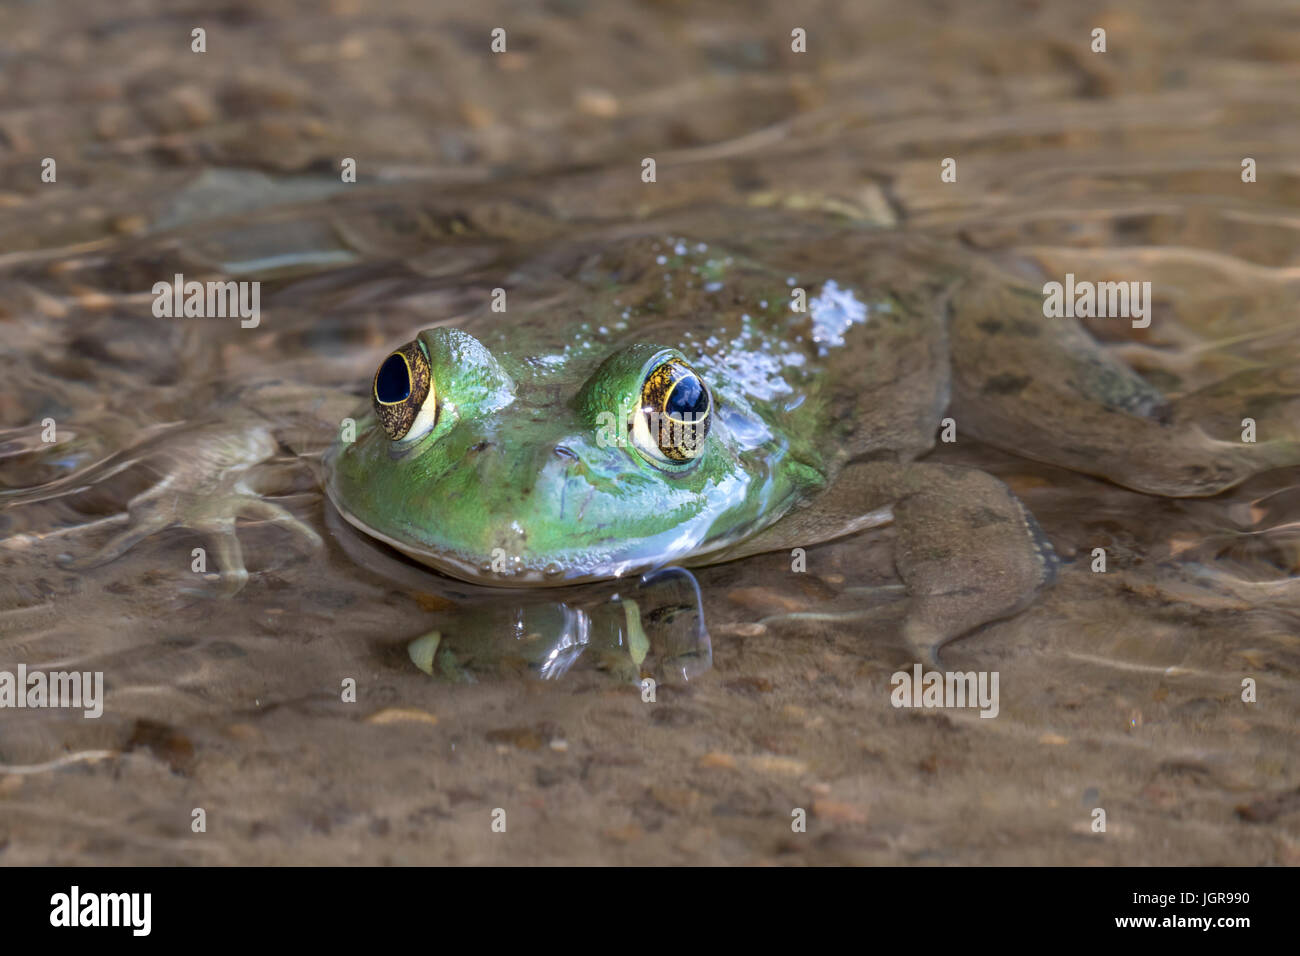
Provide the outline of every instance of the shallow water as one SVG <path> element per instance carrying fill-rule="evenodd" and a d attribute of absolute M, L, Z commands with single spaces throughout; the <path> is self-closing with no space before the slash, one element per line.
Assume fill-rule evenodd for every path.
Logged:
<path fill-rule="evenodd" d="M 371 543 L 345 525 L 317 489 L 310 422 L 283 438 L 266 490 L 325 539 L 319 550 L 263 520 L 240 523 L 249 580 L 234 598 L 194 583 L 191 530 L 164 530 L 103 567 L 70 572 L 60 561 L 104 543 L 128 499 L 195 461 L 138 454 L 208 429 L 217 410 L 246 407 L 246 383 L 269 379 L 363 396 L 378 360 L 413 330 L 481 312 L 503 273 L 553 306 L 575 299 L 564 269 L 575 243 L 647 230 L 715 236 L 745 216 L 770 216 L 815 239 L 846 230 L 903 230 L 989 258 L 1036 284 L 1065 274 L 1150 279 L 1158 292 L 1150 329 L 1098 319 L 1089 330 L 1172 396 L 1272 366 L 1285 392 L 1278 418 L 1298 422 L 1299 146 L 1300 15 L 1288 4 L 1138 3 L 1092 15 L 1065 4 L 842 3 L 799 10 L 788 4 L 482 4 L 432 13 L 428 3 L 230 4 L 208 24 L 208 53 L 188 51 L 192 15 L 156 3 L 22 5 L 0 9 L 5 68 L 0 75 L 0 428 L 0 668 L 104 671 L 108 695 L 99 720 L 54 710 L 0 710 L 0 861 L 8 863 L 1300 863 L 1300 614 L 1297 473 L 1278 469 L 1210 499 L 1158 499 L 964 440 L 931 455 L 1000 475 L 1032 509 L 1065 562 L 1056 584 L 1024 612 L 951 646 L 945 665 L 1000 674 L 1000 716 L 892 708 L 889 675 L 908 665 L 888 528 L 809 549 L 807 574 L 791 574 L 788 552 L 695 571 L 700 600 L 683 577 L 647 584 L 637 600 L 654 617 L 656 702 L 643 701 L 614 584 L 508 597 L 450 582 Z M 155 319 L 150 286 L 177 273 L 261 279 L 263 321 Z M 869 588 L 871 615 L 852 624 L 777 617 L 859 604 Z M 581 626 L 591 646 L 544 668 L 527 636 L 550 650 Z M 666 659 L 665 634 L 690 645 L 689 681 Z M 417 639 L 437 629 L 443 656 L 425 661 Z M 488 33 L 506 26 L 511 52 L 488 56 Z M 338 182 L 340 156 L 358 159 L 359 183 Z M 808 29 L 809 54 L 789 53 L 791 26 Z M 659 183 L 640 183 L 640 157 L 658 158 Z M 91 484 L 119 454 L 145 459 Z M 958 182 L 940 183 L 939 159 L 958 157 Z M 1088 52 L 1092 27 L 1107 28 L 1108 52 Z M 42 157 L 58 159 L 57 184 L 39 182 Z M 54 454 L 40 440 L 44 418 L 60 429 Z M 1258 182 L 1241 183 L 1242 156 L 1258 160 Z M 810 811 L 807 833 L 791 832 L 792 808 Z M 1094 547 L 1109 552 L 1106 574 L 1089 570 Z M 507 810 L 507 833 L 491 832 L 493 808 Z M 1258 703 L 1241 702 L 1245 677 L 1258 682 Z M 1092 832 L 1093 808 L 1106 809 L 1106 833 Z M 356 680 L 357 702 L 340 700 L 344 679 Z"/>

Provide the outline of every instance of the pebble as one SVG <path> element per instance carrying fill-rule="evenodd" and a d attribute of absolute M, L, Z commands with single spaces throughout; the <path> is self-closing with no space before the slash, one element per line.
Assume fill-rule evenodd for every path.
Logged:
<path fill-rule="evenodd" d="M 247 741 L 254 741 L 261 740 L 264 736 L 258 728 L 250 724 L 244 723 L 238 723 L 229 725 L 223 729 L 223 734 L 229 738 L 236 740 Z"/>
<path fill-rule="evenodd" d="M 688 812 L 696 807 L 700 801 L 702 795 L 697 791 L 687 788 L 680 788 L 660 786 L 651 786 L 650 794 L 655 801 L 666 810 L 678 813 Z"/>
<path fill-rule="evenodd" d="M 176 89 L 168 95 L 168 101 L 175 114 L 167 118 L 174 122 L 178 120 L 191 127 L 197 127 L 209 124 L 216 118 L 217 108 L 210 95 L 198 87 L 187 84 Z"/>
<path fill-rule="evenodd" d="M 638 825 L 633 823 L 620 827 L 605 828 L 602 832 L 607 838 L 620 843 L 633 843 L 639 841 L 644 835 L 643 829 Z"/>
<path fill-rule="evenodd" d="M 113 304 L 113 299 L 99 290 L 79 286 L 74 291 L 76 298 L 77 306 L 89 310 L 103 310 L 111 308 Z"/>
<path fill-rule="evenodd" d="M 455 602 L 439 595 L 425 592 L 415 592 L 413 597 L 420 609 L 427 612 L 433 612 L 451 610 L 457 607 Z"/>
<path fill-rule="evenodd" d="M 437 717 L 433 714 L 417 708 L 408 708 L 394 707 L 392 708 L 385 708 L 365 718 L 365 723 L 380 725 L 408 722 L 424 723 L 434 725 L 438 723 Z"/>
<path fill-rule="evenodd" d="M 809 770 L 806 762 L 792 758 L 773 755 L 759 755 L 748 759 L 747 763 L 753 769 L 760 771 L 795 776 L 804 774 Z"/>
<path fill-rule="evenodd" d="M 812 802 L 812 812 L 815 817 L 839 823 L 860 824 L 866 823 L 868 818 L 866 809 L 855 804 L 819 798 Z"/>
<path fill-rule="evenodd" d="M 578 110 L 584 114 L 601 118 L 613 118 L 619 114 L 619 103 L 614 95 L 605 90 L 593 88 L 588 88 L 578 92 L 575 98 L 575 104 Z"/>
<path fill-rule="evenodd" d="M 735 758 L 727 754 L 716 752 L 710 752 L 701 757 L 699 761 L 699 767 L 710 768 L 735 769 L 737 765 Z"/>
<path fill-rule="evenodd" d="M 779 611 L 792 612 L 806 610 L 808 607 L 807 603 L 789 595 L 783 594 L 766 587 L 735 588 L 726 594 L 729 600 L 747 607 L 767 611 Z"/>

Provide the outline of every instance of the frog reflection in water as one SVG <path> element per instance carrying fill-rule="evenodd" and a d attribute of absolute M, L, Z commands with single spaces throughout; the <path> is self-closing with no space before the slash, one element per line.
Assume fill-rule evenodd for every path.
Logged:
<path fill-rule="evenodd" d="M 380 358 L 370 386 L 370 407 L 322 458 L 325 489 L 336 510 L 356 528 L 447 575 L 480 585 L 532 588 L 627 577 L 672 565 L 691 567 L 808 546 L 893 522 L 895 567 L 908 595 L 903 639 L 929 661 L 946 642 L 1022 609 L 1053 576 L 1057 558 L 1032 516 L 1001 481 L 982 471 L 923 461 L 951 404 L 959 432 L 1021 455 L 1095 475 L 1155 496 L 1209 496 L 1267 468 L 1300 461 L 1293 440 L 1245 445 L 1203 429 L 1244 415 L 1230 395 L 1219 410 L 1198 397 L 1172 402 L 1104 351 L 1072 320 L 1044 319 L 1040 293 L 980 264 L 952 265 L 897 235 L 850 234 L 754 240 L 736 239 L 658 231 L 553 244 L 522 269 L 563 284 L 564 294 L 532 305 L 526 281 L 514 288 L 508 313 L 483 310 L 419 332 Z M 253 492 L 245 477 L 275 446 L 264 417 L 239 436 L 233 418 L 214 432 L 191 431 L 189 451 L 173 453 L 169 481 L 131 502 L 131 526 L 76 567 L 102 563 L 163 526 L 190 526 L 214 536 L 223 578 L 233 591 L 246 579 L 233 527 L 236 514 L 268 518 L 319 543 L 316 532 Z M 354 397 L 320 404 L 334 430 Z"/>

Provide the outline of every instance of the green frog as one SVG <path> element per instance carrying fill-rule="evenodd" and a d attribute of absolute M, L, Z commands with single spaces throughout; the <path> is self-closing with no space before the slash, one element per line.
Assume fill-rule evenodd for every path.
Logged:
<path fill-rule="evenodd" d="M 1044 317 L 1041 291 L 986 263 L 896 231 L 830 227 L 774 209 L 722 209 L 648 219 L 614 228 L 531 223 L 521 236 L 515 222 L 456 219 L 456 239 L 509 250 L 506 277 L 490 297 L 366 355 L 370 368 L 352 391 L 323 389 L 281 380 L 246 385 L 215 402 L 209 420 L 161 432 L 96 467 L 106 473 L 147 457 L 164 478 L 129 502 L 129 524 L 93 554 L 67 559 L 73 569 L 103 564 L 159 529 L 184 525 L 208 535 L 227 594 L 247 581 L 234 522 L 240 516 L 267 520 L 319 546 L 319 532 L 261 493 L 269 484 L 256 478 L 286 447 L 312 460 L 333 509 L 364 534 L 454 579 L 492 587 L 539 588 L 636 577 L 668 566 L 694 567 L 812 545 L 893 523 L 896 570 L 908 594 L 904 639 L 930 662 L 945 643 L 1024 608 L 1053 577 L 1058 558 L 1032 515 L 1003 482 L 982 471 L 925 461 L 941 430 L 1161 496 L 1210 496 L 1266 468 L 1300 462 L 1294 437 L 1242 444 L 1228 426 L 1249 411 L 1238 392 L 1212 400 L 1201 394 L 1171 401 L 1101 347 L 1073 320 Z M 15 496 L 21 500 L 55 496 L 96 479 L 83 472 Z"/>

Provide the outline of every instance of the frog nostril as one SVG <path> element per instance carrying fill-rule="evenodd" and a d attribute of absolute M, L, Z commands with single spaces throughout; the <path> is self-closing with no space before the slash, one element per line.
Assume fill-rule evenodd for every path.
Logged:
<path fill-rule="evenodd" d="M 555 455 L 562 458 L 567 458 L 573 460 L 578 460 L 578 455 L 565 445 L 557 445 L 554 450 Z"/>
<path fill-rule="evenodd" d="M 485 440 L 481 440 L 473 445 L 467 450 L 471 453 L 475 453 L 480 452 L 492 446 L 490 441 Z"/>

